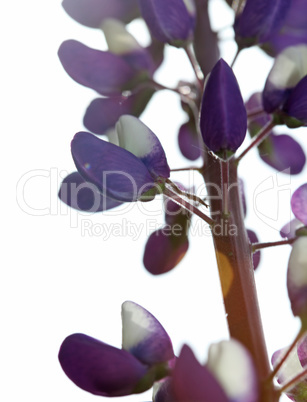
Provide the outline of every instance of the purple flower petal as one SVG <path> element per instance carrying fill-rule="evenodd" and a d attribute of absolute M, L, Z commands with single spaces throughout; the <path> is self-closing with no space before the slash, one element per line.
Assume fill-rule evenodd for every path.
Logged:
<path fill-rule="evenodd" d="M 186 345 L 184 345 L 176 362 L 172 377 L 172 383 L 171 383 L 176 402 L 199 401 L 207 401 L 230 402 L 230 399 L 228 398 L 216 379 L 207 368 L 199 364 L 190 348 Z"/>
<path fill-rule="evenodd" d="M 152 233 L 148 239 L 145 248 L 143 262 L 146 269 L 153 275 L 159 275 L 170 271 L 183 259 L 189 247 L 189 242 L 187 236 L 183 227 L 178 224 L 177 227 L 168 225 Z M 177 235 L 175 234 L 177 229 Z"/>
<path fill-rule="evenodd" d="M 153 401 L 156 402 L 176 402 L 174 395 L 172 394 L 171 381 L 171 380 L 172 379 L 168 378 L 154 384 L 153 391 Z"/>
<path fill-rule="evenodd" d="M 182 125 L 179 130 L 178 137 L 178 141 L 180 150 L 184 157 L 192 161 L 198 159 L 201 155 L 202 144 L 200 143 L 200 139 L 196 129 L 193 120 Z"/>
<path fill-rule="evenodd" d="M 236 402 L 257 402 L 259 395 L 259 387 L 257 374 L 253 360 L 249 352 L 244 346 L 234 339 L 229 340 L 210 345 L 208 356 L 208 360 L 207 367 L 215 376 L 223 388 L 230 400 Z"/>
<path fill-rule="evenodd" d="M 296 230 L 303 226 L 302 222 L 297 219 L 293 219 L 282 227 L 280 231 L 280 233 L 281 237 L 286 238 L 291 238 L 295 237 L 296 233 Z"/>
<path fill-rule="evenodd" d="M 253 265 L 255 271 L 256 270 L 260 262 L 261 257 L 261 253 L 259 250 L 252 254 L 253 261 Z M 247 229 L 247 233 L 249 240 L 251 243 L 251 244 L 260 242 L 255 232 L 249 229 Z"/>
<path fill-rule="evenodd" d="M 99 28 L 104 19 L 109 18 L 115 18 L 128 23 L 133 19 L 139 16 L 138 5 L 138 0 L 67 0 L 63 0 L 62 5 L 66 12 L 74 19 L 78 22 L 84 25 L 95 28 Z"/>
<path fill-rule="evenodd" d="M 289 116 L 298 120 L 298 124 L 303 125 L 307 125 L 307 76 L 303 77 L 292 91 L 287 100 L 282 110 L 287 113 Z"/>
<path fill-rule="evenodd" d="M 88 336 L 83 334 L 73 334 L 66 338 L 61 346 L 59 354 L 59 361 L 65 373 L 76 385 L 84 390 L 96 395 L 107 396 L 119 396 L 128 395 L 135 392 L 142 378 L 146 375 L 147 367 L 140 362 L 132 355 L 127 351 L 118 349 Z M 146 389 L 144 389 L 138 392 L 142 392 Z M 150 384 L 147 389 L 151 386 Z"/>
<path fill-rule="evenodd" d="M 217 33 L 212 31 L 208 11 L 208 1 L 196 1 L 195 4 L 197 12 L 196 15 L 196 24 L 194 32 L 194 37 L 193 46 L 196 58 L 205 77 L 210 73 L 214 66 L 219 60 L 220 56 Z"/>
<path fill-rule="evenodd" d="M 264 113 L 259 116 L 254 117 L 248 119 L 248 129 L 251 136 L 252 137 L 253 137 L 258 134 L 258 133 L 271 119 L 269 115 L 269 114 Z M 253 94 L 252 94 L 248 101 L 246 102 L 245 107 L 246 105 L 247 114 L 248 114 L 254 110 L 258 110 L 262 108 L 262 93 L 258 92 L 257 92 Z"/>
<path fill-rule="evenodd" d="M 304 225 L 307 225 L 307 183 L 299 187 L 293 194 L 291 200 L 291 207 L 292 211 L 297 219 L 301 221 Z"/>
<path fill-rule="evenodd" d="M 287 47 L 305 43 L 307 42 L 307 5 L 305 0 L 292 0 L 288 12 L 284 21 L 279 31 L 273 33 L 268 39 L 268 43 L 265 44 L 265 50 L 269 50 L 268 51 L 270 55 L 274 56 Z"/>
<path fill-rule="evenodd" d="M 287 48 L 276 57 L 275 61 L 266 81 L 264 90 L 263 91 L 263 107 L 266 112 L 271 113 L 278 108 L 283 106 L 284 103 L 292 90 L 307 73 L 307 45 L 299 45 Z"/>
<path fill-rule="evenodd" d="M 71 145 L 73 159 L 79 172 L 85 180 L 96 185 L 103 194 L 116 200 L 123 201 L 136 201 L 144 193 L 149 190 L 154 188 L 155 183 L 147 168 L 136 156 L 122 148 L 108 142 L 99 139 L 93 135 L 84 132 L 80 132 L 75 135 Z"/>
<path fill-rule="evenodd" d="M 141 13 L 153 36 L 160 41 L 164 43 L 169 43 L 177 46 L 181 45 L 182 41 L 186 41 L 190 37 L 193 27 L 193 22 L 186 6 L 183 0 L 139 0 L 139 2 Z"/>
<path fill-rule="evenodd" d="M 230 67 L 221 58 L 212 71 L 207 82 L 204 93 L 201 107 L 200 126 L 204 142 L 210 150 L 222 157 L 226 157 L 235 152 L 242 143 L 246 135 L 247 123 L 246 111 L 237 81 Z"/>
<path fill-rule="evenodd" d="M 270 0 L 270 3 L 265 0 L 247 0 L 242 12 L 236 20 L 234 27 L 237 41 L 240 47 L 246 47 L 266 41 L 271 34 L 279 29 L 285 18 L 291 3 L 289 0 Z"/>
<path fill-rule="evenodd" d="M 132 80 L 136 78 L 137 72 L 126 62 L 120 56 L 107 52 L 93 49 L 75 40 L 66 40 L 60 47 L 58 53 L 60 60 L 64 68 L 71 78 L 80 84 L 93 89 L 103 95 L 118 95 L 125 89 L 130 89 Z"/>
<path fill-rule="evenodd" d="M 60 188 L 59 193 L 59 197 L 64 203 L 73 208 L 79 210 L 89 212 L 97 212 L 111 209 L 118 206 L 123 203 L 115 200 L 102 195 L 94 184 L 85 181 L 81 175 L 77 171 L 67 176 L 63 181 Z"/>
<path fill-rule="evenodd" d="M 294 315 L 300 317 L 305 323 L 307 319 L 307 236 L 302 236 L 297 239 L 293 244 L 288 266 L 287 281 L 287 285 L 289 298 L 291 303 L 291 307 Z"/>
<path fill-rule="evenodd" d="M 129 151 L 142 161 L 153 176 L 168 178 L 170 175 L 170 169 L 167 163 L 166 156 L 161 144 L 157 136 L 143 123 L 138 118 L 128 115 L 122 115 L 116 125 L 116 129 L 118 136 L 119 146 Z"/>
<path fill-rule="evenodd" d="M 302 368 L 305 368 L 307 365 L 307 336 L 305 336 L 298 342 L 297 351 L 298 357 L 300 361 Z"/>
<path fill-rule="evenodd" d="M 290 174 L 299 174 L 303 169 L 305 165 L 306 161 L 306 157 L 304 152 L 302 148 L 293 138 L 288 135 L 279 135 L 271 134 L 268 138 L 263 141 L 258 148 L 261 159 L 270 166 L 279 171 Z"/>
<path fill-rule="evenodd" d="M 122 343 L 123 349 L 129 352 L 144 364 L 153 365 L 160 363 L 167 362 L 174 358 L 172 343 L 166 331 L 157 319 L 145 309 L 136 303 L 127 300 L 122 306 L 123 339 Z"/>
<path fill-rule="evenodd" d="M 105 134 L 107 130 L 113 128 L 121 115 L 128 114 L 138 117 L 144 110 L 155 91 L 149 88 L 145 88 L 129 96 L 121 96 L 106 98 L 100 98 L 94 99 L 88 107 L 85 114 L 83 122 L 87 129 L 96 134 Z"/>

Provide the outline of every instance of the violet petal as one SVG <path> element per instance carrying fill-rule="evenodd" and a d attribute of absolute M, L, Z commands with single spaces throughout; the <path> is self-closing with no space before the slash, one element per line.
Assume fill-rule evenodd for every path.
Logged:
<path fill-rule="evenodd" d="M 122 314 L 123 336 L 122 344 L 124 351 L 125 349 L 143 363 L 149 365 L 153 365 L 165 362 L 174 358 L 172 343 L 166 331 L 157 319 L 145 309 L 136 303 L 127 300 L 122 306 Z"/>
<path fill-rule="evenodd" d="M 182 125 L 179 130 L 178 137 L 178 141 L 180 150 L 184 157 L 192 161 L 198 159 L 201 155 L 201 146 L 200 139 L 195 126 L 194 122 L 187 122 Z"/>
<path fill-rule="evenodd" d="M 143 112 L 152 96 L 155 91 L 149 88 L 144 88 L 129 96 L 121 96 L 106 98 L 98 98 L 93 100 L 88 107 L 85 114 L 83 122 L 86 128 L 92 132 L 99 135 L 107 133 L 106 131 L 114 127 L 120 116 L 124 114 L 129 114 L 138 117 Z"/>
<path fill-rule="evenodd" d="M 109 345 L 83 334 L 73 334 L 66 338 L 61 346 L 59 354 L 59 361 L 65 373 L 76 385 L 84 390 L 96 395 L 107 396 L 121 396 L 131 394 L 145 375 L 148 368 L 144 365 L 128 352 Z"/>
<path fill-rule="evenodd" d="M 292 1 L 287 0 L 270 0 L 270 3 L 265 0 L 247 0 L 243 10 L 236 20 L 234 26 L 237 41 L 240 47 L 250 46 L 257 43 L 261 43 L 267 40 L 267 39 L 273 32 L 278 30 L 285 18 Z"/>
<path fill-rule="evenodd" d="M 193 27 L 191 17 L 183 0 L 139 0 L 139 2 L 141 13 L 153 36 L 161 42 L 180 46 L 181 42 L 187 40 L 191 34 L 192 29 Z"/>
<path fill-rule="evenodd" d="M 292 91 L 283 107 L 283 111 L 300 122 L 303 126 L 307 124 L 307 76 L 303 77 Z"/>
<path fill-rule="evenodd" d="M 172 383 L 171 383 L 176 402 L 199 401 L 209 401 L 230 402 L 230 399 L 226 395 L 224 391 L 212 373 L 205 367 L 200 364 L 196 359 L 191 349 L 186 345 L 184 345 L 176 362 L 172 377 Z"/>
<path fill-rule="evenodd" d="M 242 143 L 246 135 L 247 123 L 246 111 L 237 81 L 231 69 L 222 58 L 213 69 L 206 84 L 201 107 L 200 126 L 204 142 L 210 150 L 224 157 L 224 153 L 234 153 Z"/>
<path fill-rule="evenodd" d="M 189 247 L 189 242 L 185 233 L 182 234 L 182 228 L 178 225 L 178 235 L 172 234 L 173 227 L 169 226 L 166 226 L 152 233 L 148 239 L 145 248 L 143 262 L 146 269 L 153 275 L 159 275 L 170 271 L 183 259 Z"/>
<path fill-rule="evenodd" d="M 279 171 L 282 172 L 294 175 L 295 174 L 299 174 L 303 169 L 305 165 L 306 161 L 306 157 L 304 152 L 302 148 L 297 141 L 294 140 L 291 136 L 287 135 L 279 135 L 271 134 L 268 138 L 263 141 L 258 148 L 261 159 L 270 166 Z"/>
<path fill-rule="evenodd" d="M 92 212 L 98 212 L 111 209 L 117 207 L 123 203 L 102 195 L 94 184 L 85 181 L 79 172 L 73 172 L 64 179 L 61 185 L 59 192 L 59 197 L 64 203 L 73 208 L 81 211 Z"/>
<path fill-rule="evenodd" d="M 282 238 L 291 238 L 295 237 L 296 231 L 298 229 L 303 226 L 302 222 L 297 219 L 293 219 L 282 227 L 280 231 L 280 234 Z"/>
<path fill-rule="evenodd" d="M 135 201 L 144 193 L 154 187 L 154 181 L 147 168 L 136 156 L 122 148 L 108 142 L 99 139 L 93 135 L 84 132 L 80 132 L 75 135 L 71 145 L 73 159 L 79 172 L 85 180 L 96 185 L 103 194 L 116 200 L 121 201 Z"/>
<path fill-rule="evenodd" d="M 301 221 L 304 225 L 307 225 L 307 183 L 299 187 L 293 194 L 291 198 L 291 207 L 292 211 L 297 219 Z"/>
<path fill-rule="evenodd" d="M 61 62 L 64 68 L 71 78 L 80 84 L 93 89 L 103 95 L 118 95 L 125 89 L 129 89 L 129 82 L 136 77 L 137 72 L 126 62 L 119 56 L 111 53 L 90 48 L 80 42 L 73 40 L 67 40 L 62 43 L 59 49 L 58 54 Z"/>
<path fill-rule="evenodd" d="M 104 19 L 109 18 L 115 18 L 128 23 L 133 19 L 139 16 L 138 4 L 138 0 L 67 0 L 63 0 L 62 5 L 66 12 L 74 19 L 78 22 L 86 26 L 94 28 L 99 28 Z"/>

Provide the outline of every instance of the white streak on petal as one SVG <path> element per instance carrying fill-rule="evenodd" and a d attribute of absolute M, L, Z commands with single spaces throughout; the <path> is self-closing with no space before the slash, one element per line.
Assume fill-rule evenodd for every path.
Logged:
<path fill-rule="evenodd" d="M 307 45 L 299 45 L 287 48 L 279 54 L 276 58 L 272 69 L 267 80 L 272 83 L 276 88 L 281 89 L 291 88 L 295 87 L 298 82 L 307 74 Z"/>
<path fill-rule="evenodd" d="M 140 306 L 130 301 L 125 301 L 122 306 L 122 316 L 123 332 L 122 345 L 123 349 L 129 351 L 135 346 L 140 343 L 151 335 L 152 331 L 151 325 L 152 321 L 152 317 L 148 314 L 147 310 L 144 309 Z"/>
<path fill-rule="evenodd" d="M 289 381 L 293 378 L 303 370 L 298 357 L 297 348 L 294 348 L 291 352 L 279 371 L 277 376 L 279 384 L 282 384 Z M 273 354 L 272 361 L 274 369 L 287 351 L 288 347 L 279 350 Z"/>
<path fill-rule="evenodd" d="M 132 153 L 137 157 L 142 158 L 149 154 L 152 150 L 155 145 L 155 141 L 154 136 L 150 129 L 143 123 L 137 118 L 129 115 L 122 115 L 116 124 L 116 129 L 118 136 L 119 142 L 119 146 L 127 150 Z"/>
<path fill-rule="evenodd" d="M 106 131 L 108 132 L 105 133 L 108 138 L 109 142 L 114 144 L 115 145 L 119 146 L 119 142 L 117 133 L 115 129 L 113 128 Z"/>
<path fill-rule="evenodd" d="M 183 0 L 184 3 L 190 15 L 195 16 L 196 12 L 196 7 L 194 1 L 195 0 Z"/>
<path fill-rule="evenodd" d="M 211 345 L 209 349 L 207 366 L 216 377 L 222 386 L 227 395 L 233 400 L 239 402 L 254 402 L 258 401 L 257 384 L 257 380 L 255 371 L 251 357 L 246 349 L 237 341 L 232 339 L 228 341 L 224 341 Z"/>
<path fill-rule="evenodd" d="M 111 19 L 105 19 L 101 26 L 101 28 L 103 31 L 108 45 L 109 51 L 115 54 L 125 54 L 134 51 L 142 49 L 134 37 L 126 30 L 125 25 L 120 21 L 115 19 L 109 18 Z"/>
<path fill-rule="evenodd" d="M 296 287 L 302 287 L 307 285 L 307 237 L 303 236 L 297 239 L 293 244 L 292 251 L 290 255 L 288 276 L 289 282 L 292 285 Z"/>

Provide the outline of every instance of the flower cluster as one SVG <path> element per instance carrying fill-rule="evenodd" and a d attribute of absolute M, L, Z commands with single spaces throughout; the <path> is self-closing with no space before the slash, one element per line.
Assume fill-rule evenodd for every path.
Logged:
<path fill-rule="evenodd" d="M 63 0 L 63 7 L 70 16 L 83 25 L 103 31 L 108 50 L 93 49 L 75 40 L 67 40 L 60 46 L 58 55 L 64 69 L 74 81 L 100 94 L 88 105 L 83 122 L 87 131 L 77 132 L 71 143 L 71 151 L 76 170 L 63 179 L 58 197 L 69 206 L 81 211 L 95 213 L 118 207 L 123 203 L 148 202 L 162 194 L 165 224 L 149 236 L 144 252 L 143 263 L 148 272 L 154 275 L 166 274 L 178 265 L 189 248 L 189 230 L 193 214 L 207 223 L 211 229 L 231 339 L 210 346 L 206 364 L 200 364 L 189 346 L 184 345 L 176 358 L 169 336 L 156 318 L 141 306 L 129 301 L 122 305 L 123 339 L 120 349 L 83 334 L 73 334 L 65 339 L 60 349 L 59 360 L 64 372 L 77 386 L 95 395 L 111 397 L 141 393 L 153 387 L 153 402 L 276 402 L 283 392 L 296 402 L 307 401 L 307 183 L 300 186 L 292 196 L 291 207 L 296 219 L 286 224 L 280 231 L 283 241 L 260 243 L 254 231 L 245 227 L 246 204 L 242 180 L 237 176 L 239 162 L 251 149 L 257 149 L 261 159 L 275 170 L 290 174 L 300 174 L 304 168 L 306 159 L 303 149 L 289 130 L 307 125 L 307 3 L 303 0 L 266 0 L 226 1 L 233 9 L 233 30 L 238 49 L 232 65 L 220 58 L 219 35 L 211 29 L 208 0 Z M 260 248 L 284 245 L 292 245 L 288 266 L 287 289 L 293 315 L 300 318 L 301 329 L 290 347 L 277 351 L 272 358 L 273 369 L 269 366 L 255 286 L 254 273 L 260 262 Z M 199 196 L 192 187 L 171 180 L 172 171 L 158 136 L 142 122 L 141 116 L 155 92 L 166 89 L 177 93 L 186 121 L 178 128 L 178 145 L 183 156 L 190 161 L 200 161 L 199 165 L 175 170 L 196 170 L 207 185 L 207 197 Z M 238 78 L 231 69 L 240 52 L 255 45 L 275 59 L 264 85 L 246 101 L 242 96 Z M 164 50 L 170 45 L 185 52 L 195 72 L 194 82 L 179 81 L 177 87 L 169 88 L 156 81 L 154 76 L 164 61 Z M 130 32 L 128 24 L 136 18 L 142 18 L 148 30 L 151 43 L 143 47 Z M 236 227 L 236 236 L 224 231 L 228 224 Z M 275 126 L 287 126 L 285 134 L 276 133 Z M 243 149 L 248 131 L 251 138 L 250 145 Z M 280 388 L 273 383 L 276 377 Z"/>

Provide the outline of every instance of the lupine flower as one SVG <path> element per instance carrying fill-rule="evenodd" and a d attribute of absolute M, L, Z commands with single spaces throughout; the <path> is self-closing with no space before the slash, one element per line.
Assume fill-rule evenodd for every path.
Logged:
<path fill-rule="evenodd" d="M 238 402 L 254 402 L 258 401 L 258 381 L 256 371 L 251 357 L 248 351 L 237 341 L 230 339 L 210 346 L 207 364 L 204 366 L 199 363 L 195 357 L 191 349 L 186 345 L 184 345 L 176 362 L 170 378 L 156 384 L 154 399 L 155 402 L 176 402 L 199 401 Z"/>
<path fill-rule="evenodd" d="M 306 226 L 307 226 L 307 183 L 299 187 L 293 194 L 291 200 L 291 208 L 296 218 Z"/>
<path fill-rule="evenodd" d="M 81 24 L 94 28 L 99 28 L 102 22 L 107 18 L 115 18 L 127 23 L 139 16 L 138 0 L 69 0 L 63 0 L 62 5 L 66 12 L 74 19 Z"/>
<path fill-rule="evenodd" d="M 307 97 L 306 93 L 307 81 L 307 45 L 296 45 L 298 46 L 289 47 L 282 51 L 276 58 L 273 66 L 266 81 L 265 87 L 263 93 L 263 104 L 264 110 L 268 113 L 274 113 L 276 123 L 281 124 L 285 124 L 292 128 L 307 124 Z"/>
<path fill-rule="evenodd" d="M 116 132 L 118 145 L 101 140 L 91 134 L 84 132 L 77 133 L 74 138 L 71 145 L 72 155 L 77 168 L 84 180 L 94 184 L 106 196 L 119 201 L 124 201 L 131 202 L 139 199 L 148 200 L 153 199 L 155 195 L 161 191 L 165 178 L 169 178 L 170 172 L 164 151 L 158 139 L 150 129 L 136 118 L 132 116 L 122 116 L 119 120 L 116 126 Z"/>
<path fill-rule="evenodd" d="M 292 379 L 301 373 L 306 369 L 307 365 L 307 339 L 305 335 L 298 343 L 294 349 L 290 353 L 286 360 L 277 374 L 277 380 L 279 384 L 283 385 L 287 383 Z M 300 382 L 286 390 L 285 394 L 293 401 L 298 402 L 305 402 L 307 399 L 307 373 L 305 377 Z M 287 347 L 275 352 L 272 357 L 272 364 L 274 368 L 275 368 L 288 349 Z"/>
<path fill-rule="evenodd" d="M 66 375 L 78 386 L 84 390 L 96 395 L 107 396 L 121 396 L 143 392 L 152 387 L 153 383 L 167 375 L 174 356 L 172 345 L 169 336 L 157 319 L 142 307 L 132 301 L 126 301 L 122 306 L 122 315 L 123 333 L 122 350 L 83 334 L 74 334 L 67 337 L 62 344 L 59 353 L 59 361 Z"/>
<path fill-rule="evenodd" d="M 92 212 L 99 212 L 117 207 L 123 203 L 110 198 L 103 195 L 94 184 L 85 181 L 79 172 L 73 172 L 66 177 L 63 181 L 60 188 L 59 193 L 59 197 L 64 203 L 73 208 L 81 211 Z"/>
<path fill-rule="evenodd" d="M 223 59 L 220 59 L 213 69 L 206 84 L 202 101 L 200 119 L 200 126 L 202 135 L 204 142 L 208 148 L 222 158 L 227 159 L 237 150 L 242 143 L 246 135 L 247 123 L 246 111 L 237 81 L 231 69 Z"/>
<path fill-rule="evenodd" d="M 299 174 L 302 170 L 306 162 L 305 154 L 302 148 L 291 136 L 284 134 L 276 135 L 272 129 L 270 134 L 258 147 L 259 155 L 263 161 L 273 168 L 281 172 L 291 174 Z M 262 115 L 248 121 L 248 129 L 251 137 L 255 136 L 270 120 L 270 116 L 264 112 Z M 261 108 L 262 103 L 261 100 L 261 93 L 259 92 L 253 94 L 246 103 L 247 112 Z"/>
<path fill-rule="evenodd" d="M 193 0 L 139 0 L 139 3 L 142 16 L 149 28 L 153 36 L 160 41 L 164 43 L 168 43 L 177 47 L 182 46 L 187 40 L 191 39 L 192 33 L 194 26 L 195 9 Z"/>
<path fill-rule="evenodd" d="M 285 18 L 291 4 L 291 0 L 270 0 L 269 2 L 265 0 L 247 0 L 242 12 L 238 16 L 235 21 L 234 27 L 236 38 L 239 48 L 249 47 L 256 44 L 265 42 L 272 34 L 280 28 Z"/>
<path fill-rule="evenodd" d="M 305 0 L 290 0 L 290 7 L 286 15 L 285 19 L 283 23 L 278 31 L 274 30 L 270 35 L 265 44 L 262 46 L 266 52 L 273 56 L 275 56 L 287 47 L 307 43 L 307 5 Z"/>
<path fill-rule="evenodd" d="M 143 262 L 145 267 L 151 274 L 158 275 L 168 272 L 176 266 L 182 259 L 185 255 L 189 247 L 188 232 L 192 215 L 170 199 L 164 199 L 165 211 L 165 220 L 166 224 L 161 228 L 151 234 L 146 244 L 144 254 Z M 185 190 L 182 186 L 177 184 L 181 190 Z"/>
<path fill-rule="evenodd" d="M 282 227 L 280 231 L 280 233 L 281 237 L 286 238 L 292 238 L 296 236 L 296 231 L 303 226 L 304 226 L 302 222 L 297 219 L 293 219 Z"/>

